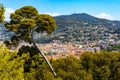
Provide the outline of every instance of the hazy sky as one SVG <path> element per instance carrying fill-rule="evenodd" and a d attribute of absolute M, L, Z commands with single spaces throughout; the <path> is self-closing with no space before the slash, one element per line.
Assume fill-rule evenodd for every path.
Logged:
<path fill-rule="evenodd" d="M 23 6 L 30 5 L 36 7 L 40 14 L 41 13 L 47 13 L 53 16 L 62 15 L 66 15 L 76 13 L 87 13 L 94 16 L 98 17 L 103 18 L 114 20 L 120 20 L 120 0 L 0 0 L 0 3 L 4 4 L 4 5 L 6 8 L 6 12 L 5 17 L 6 15 L 6 20 L 9 20 L 9 14 L 13 12 L 17 9 Z"/>

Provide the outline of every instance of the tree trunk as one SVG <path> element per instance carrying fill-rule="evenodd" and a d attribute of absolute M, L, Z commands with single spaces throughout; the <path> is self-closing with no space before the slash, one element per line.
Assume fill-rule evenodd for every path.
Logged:
<path fill-rule="evenodd" d="M 40 56 L 41 54 L 44 59 L 45 59 L 46 63 L 50 66 L 49 67 L 54 75 L 55 77 L 56 75 L 56 74 L 52 66 L 49 61 L 46 57 L 40 50 L 37 46 L 34 40 L 33 36 L 34 30 L 31 34 L 33 45 L 34 45 L 36 49 L 38 49 Z"/>

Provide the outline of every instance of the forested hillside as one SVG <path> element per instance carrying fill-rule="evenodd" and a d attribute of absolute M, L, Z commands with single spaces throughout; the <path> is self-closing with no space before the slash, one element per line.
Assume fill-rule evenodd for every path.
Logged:
<path fill-rule="evenodd" d="M 120 21 L 112 21 L 110 20 L 97 18 L 88 14 L 84 13 L 82 13 L 80 14 L 64 15 L 59 16 L 55 17 L 54 17 L 56 21 L 57 27 L 57 28 L 54 32 L 52 38 L 49 40 L 52 40 L 57 39 L 62 41 L 64 42 L 68 41 L 67 42 L 71 41 L 86 42 L 96 41 L 97 39 L 97 41 L 101 40 L 105 40 L 107 38 L 111 37 L 110 35 L 116 36 L 113 38 L 118 41 L 119 39 L 120 41 Z M 1 26 L 0 30 L 2 31 L 0 32 L 8 35 L 8 37 L 11 35 L 4 30 L 4 25 L 3 25 L 4 23 L 0 25 Z M 39 36 L 37 37 L 38 39 L 39 41 Z M 62 40 L 61 39 L 62 36 Z"/>
<path fill-rule="evenodd" d="M 88 14 L 84 13 L 82 13 L 80 14 L 64 15 L 56 17 L 54 17 L 56 20 L 57 24 L 57 28 L 55 32 L 55 36 L 56 34 L 55 38 L 60 39 L 61 36 L 64 43 L 66 41 L 71 41 L 86 42 L 96 41 L 103 40 L 107 40 L 105 39 L 110 38 L 112 37 L 108 35 L 112 35 L 116 36 L 112 39 L 119 40 L 120 40 L 120 21 L 112 21 L 110 20 L 97 18 Z"/>
<path fill-rule="evenodd" d="M 114 39 L 115 41 L 119 41 L 120 39 L 120 21 L 115 21 L 104 19 L 97 18 L 88 14 L 84 13 L 79 14 L 65 15 L 63 15 L 60 16 L 54 17 L 56 21 L 57 25 L 57 29 L 53 32 L 51 39 L 48 40 L 59 40 L 63 42 L 71 42 L 71 41 L 75 42 L 75 41 L 83 43 L 89 42 L 98 41 L 102 40 L 110 42 L 109 41 L 110 39 Z M 38 43 L 39 41 L 39 35 L 38 37 Z M 115 37 L 112 37 L 113 36 Z"/>
<path fill-rule="evenodd" d="M 120 27 L 120 21 L 113 21 L 105 19 L 101 19 L 90 15 L 85 13 L 83 13 L 79 14 L 81 13 L 77 14 L 65 15 L 58 16 L 53 18 L 55 18 L 56 19 L 58 27 L 64 27 L 73 26 L 75 24 L 80 27 L 87 27 L 91 26 L 92 27 L 96 26 L 103 27 L 110 27 L 108 28 L 116 27 Z"/>
<path fill-rule="evenodd" d="M 14 80 L 119 80 L 120 78 L 120 52 L 100 52 L 98 53 L 86 52 L 82 54 L 81 53 L 80 59 L 78 59 L 73 56 L 72 56 L 65 58 L 60 58 L 56 60 L 51 60 L 52 65 L 55 70 L 55 71 L 57 74 L 57 76 L 54 76 L 52 73 L 44 60 L 37 55 L 39 54 L 22 53 L 22 55 L 20 55 L 17 51 L 13 51 L 11 52 L 4 46 L 6 45 L 0 45 L 0 80 L 9 80 L 7 79 Z M 28 52 L 32 52 L 31 50 L 26 48 L 26 49 Z"/>

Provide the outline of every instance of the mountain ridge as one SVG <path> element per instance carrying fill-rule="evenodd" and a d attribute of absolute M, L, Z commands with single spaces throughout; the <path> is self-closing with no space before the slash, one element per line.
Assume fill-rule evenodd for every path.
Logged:
<path fill-rule="evenodd" d="M 112 21 L 110 20 L 97 18 L 88 14 L 84 13 L 79 14 L 77 13 L 78 14 L 64 15 L 63 15 L 55 17 L 53 18 L 56 20 L 57 28 L 53 33 L 53 35 L 51 39 L 49 39 L 50 41 L 55 39 L 60 40 L 62 40 L 62 42 L 76 41 L 81 42 L 79 41 L 84 42 L 85 42 L 97 40 L 99 41 L 100 40 L 107 40 L 105 39 L 110 38 L 110 35 L 116 36 L 115 40 L 120 40 L 120 21 Z M 6 32 L 8 31 L 3 31 L 4 28 L 1 28 L 0 33 L 1 31 L 3 35 L 5 34 L 9 36 L 8 34 L 11 34 Z M 3 27 L 5 26 L 2 23 L 0 26 Z"/>
<path fill-rule="evenodd" d="M 92 16 L 86 13 L 73 13 L 75 14 L 67 15 L 63 15 L 55 17 L 54 17 L 56 20 L 58 26 L 58 28 L 60 24 L 63 24 L 62 27 L 63 25 L 64 27 L 64 23 L 66 27 L 66 24 L 73 23 L 77 23 L 75 24 L 79 23 L 80 26 L 88 26 L 86 25 L 90 26 L 88 25 L 95 26 L 99 26 L 110 27 L 108 26 L 112 27 L 116 26 L 120 26 L 120 21 L 116 20 L 111 20 L 99 18 Z"/>
<path fill-rule="evenodd" d="M 111 35 L 113 36 L 117 36 L 114 39 L 118 41 L 119 39 L 120 41 L 120 21 L 115 21 L 104 19 L 97 18 L 88 14 L 84 13 L 80 13 L 82 14 L 75 14 L 67 15 L 63 15 L 55 17 L 54 17 L 56 21 L 57 25 L 57 29 L 55 30 L 53 36 L 54 34 L 54 38 L 52 39 L 56 39 L 59 40 L 63 42 L 69 42 L 73 41 L 76 42 L 74 41 L 83 42 L 89 42 L 93 41 L 94 43 L 94 41 L 107 40 L 112 39 Z"/>

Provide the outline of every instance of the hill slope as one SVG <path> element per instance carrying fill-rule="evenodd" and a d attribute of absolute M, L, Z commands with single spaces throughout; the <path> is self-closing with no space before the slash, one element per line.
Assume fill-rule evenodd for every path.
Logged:
<path fill-rule="evenodd" d="M 58 27 L 61 26 L 70 26 L 71 24 L 75 24 L 82 27 L 91 26 L 95 26 L 110 27 L 119 27 L 120 25 L 120 21 L 112 21 L 110 20 L 97 18 L 93 16 L 89 15 L 85 13 L 80 13 L 82 14 L 78 14 L 66 15 L 55 17 L 55 18 L 57 22 Z"/>
<path fill-rule="evenodd" d="M 83 13 L 79 14 L 65 15 L 54 17 L 56 19 L 57 25 L 57 30 L 56 28 L 54 39 L 58 39 L 62 38 L 63 41 L 79 41 L 84 42 L 104 40 L 107 38 L 113 38 L 109 35 L 111 35 L 115 36 L 114 39 L 120 40 L 120 21 L 112 21 L 110 20 L 97 18 L 93 16 L 89 15 L 85 13 Z"/>
<path fill-rule="evenodd" d="M 77 41 L 78 42 L 89 42 L 94 41 L 98 40 L 96 41 L 102 40 L 113 39 L 117 41 L 120 40 L 120 21 L 112 21 L 110 20 L 97 18 L 88 14 L 84 13 L 82 13 L 80 14 L 64 15 L 58 16 L 53 18 L 57 19 L 56 20 L 57 26 L 56 32 L 55 30 L 51 37 L 52 38 L 45 40 L 48 42 L 52 40 L 61 40 L 63 42 Z M 11 34 L 7 32 L 5 28 L 4 27 L 4 23 L 2 24 L 0 24 L 0 31 L 1 37 L 0 35 L 0 40 L 9 39 L 8 37 L 12 35 Z M 36 36 L 38 39 L 39 41 L 39 37 L 41 36 Z"/>

